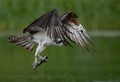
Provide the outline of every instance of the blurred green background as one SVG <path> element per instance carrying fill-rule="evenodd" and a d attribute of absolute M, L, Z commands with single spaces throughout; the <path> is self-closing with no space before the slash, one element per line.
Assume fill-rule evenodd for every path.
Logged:
<path fill-rule="evenodd" d="M 96 47 L 97 53 L 91 52 L 93 51 L 88 52 L 84 49 L 83 49 L 79 46 L 72 44 L 76 47 L 72 48 L 68 47 L 57 47 L 51 46 L 46 49 L 42 54 L 42 56 L 48 54 L 49 58 L 48 62 L 44 64 L 36 70 L 32 70 L 32 64 L 34 60 L 34 56 L 35 48 L 31 53 L 26 50 L 17 46 L 8 43 L 8 39 L 7 39 L 10 34 L 21 34 L 23 29 L 32 22 L 32 21 L 40 16 L 46 12 L 56 8 L 59 10 L 59 14 L 61 15 L 63 13 L 67 11 L 71 11 L 75 12 L 78 16 L 81 23 L 88 31 L 120 31 L 120 0 L 0 0 L 0 82 L 55 82 L 120 82 L 120 36 L 114 36 L 110 37 L 102 36 L 91 36 L 94 41 L 96 45 Z"/>
<path fill-rule="evenodd" d="M 18 29 L 23 29 L 23 27 L 25 27 L 32 21 L 36 18 L 37 18 L 41 15 L 50 10 L 56 8 L 59 10 L 59 14 L 61 14 L 67 11 L 72 11 L 76 13 L 80 19 L 81 23 L 88 29 L 97 30 L 115 30 L 119 30 L 120 22 L 119 23 L 120 15 L 120 0 L 84 0 L 71 0 L 67 1 L 61 0 L 25 0 L 0 0 L 0 30 L 4 30 L 13 29 L 11 30 Z"/>

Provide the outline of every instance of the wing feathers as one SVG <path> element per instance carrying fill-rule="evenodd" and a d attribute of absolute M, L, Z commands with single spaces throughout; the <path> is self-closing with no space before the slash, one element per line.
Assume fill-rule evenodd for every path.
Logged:
<path fill-rule="evenodd" d="M 77 19 L 77 15 L 75 13 L 71 12 L 68 12 L 64 14 L 60 17 L 63 25 L 67 27 L 68 31 L 66 30 L 67 37 L 72 41 L 75 42 L 75 43 L 80 45 L 88 50 L 90 49 L 88 48 L 92 48 L 89 42 L 89 40 L 91 40 L 88 34 L 81 24 L 79 22 Z"/>
<path fill-rule="evenodd" d="M 31 34 L 41 31 L 41 29 L 47 32 L 47 36 L 48 36 L 52 39 L 57 43 L 61 42 L 62 41 L 64 45 L 69 45 L 71 46 L 68 41 L 68 39 L 73 42 L 82 46 L 82 47 L 86 47 L 84 48 L 89 49 L 90 46 L 91 48 L 90 42 L 89 44 L 89 39 L 91 42 L 91 40 L 88 34 L 81 24 L 79 22 L 77 18 L 77 15 L 75 13 L 71 12 L 67 12 L 61 16 L 59 18 L 58 13 L 58 12 L 55 8 L 55 10 L 53 10 L 45 14 L 37 19 L 33 22 L 26 28 L 22 31 L 25 33 L 26 32 L 32 33 Z M 25 46 L 29 46 L 31 45 L 27 45 Z M 23 46 L 25 44 L 24 42 Z M 16 43 L 19 44 L 21 43 Z"/>
<path fill-rule="evenodd" d="M 32 50 L 35 44 L 31 39 L 31 36 L 20 37 L 13 35 L 12 34 L 9 38 L 9 42 L 11 43 L 15 43 L 17 45 L 25 48 L 29 50 Z"/>

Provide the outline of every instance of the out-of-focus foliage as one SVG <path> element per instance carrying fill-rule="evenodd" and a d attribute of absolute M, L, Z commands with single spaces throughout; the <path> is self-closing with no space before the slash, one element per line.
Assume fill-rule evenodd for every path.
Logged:
<path fill-rule="evenodd" d="M 11 30 L 23 29 L 24 28 L 31 22 L 38 17 L 46 12 L 47 12 L 55 8 L 56 8 L 59 10 L 59 14 L 61 14 L 66 11 L 72 11 L 76 13 L 79 17 L 80 22 L 88 29 L 93 30 L 120 30 L 120 0 L 68 0 L 70 1 L 64 0 L 0 0 L 0 31 L 12 29 Z"/>

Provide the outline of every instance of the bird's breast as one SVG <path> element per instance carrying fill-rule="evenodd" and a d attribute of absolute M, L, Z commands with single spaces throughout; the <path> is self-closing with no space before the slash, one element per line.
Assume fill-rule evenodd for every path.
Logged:
<path fill-rule="evenodd" d="M 56 43 L 53 39 L 48 36 L 46 32 L 40 32 L 33 34 L 32 38 L 33 36 L 33 41 L 39 44 L 41 43 L 45 45 L 45 46 L 52 45 L 58 46 L 62 46 L 64 44 L 62 42 Z"/>
<path fill-rule="evenodd" d="M 45 32 L 39 32 L 34 34 L 33 35 L 33 41 L 37 43 L 40 43 L 42 41 L 45 43 L 51 43 L 52 41 L 53 40 L 49 38 L 51 37 L 47 36 L 47 33 Z"/>

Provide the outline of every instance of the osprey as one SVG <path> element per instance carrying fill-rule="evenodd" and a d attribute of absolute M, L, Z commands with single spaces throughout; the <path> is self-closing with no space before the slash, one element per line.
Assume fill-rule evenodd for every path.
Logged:
<path fill-rule="evenodd" d="M 48 56 L 46 56 L 42 57 L 40 54 L 47 46 L 52 45 L 59 46 L 63 46 L 63 45 L 67 46 L 67 45 L 72 47 L 72 45 L 68 42 L 71 41 L 75 43 L 80 45 L 88 50 L 91 48 L 91 45 L 89 44 L 90 38 L 88 35 L 88 34 L 81 24 L 79 22 L 75 13 L 71 12 L 67 12 L 60 16 L 58 16 L 58 12 L 57 9 L 55 9 L 49 12 L 44 14 L 34 21 L 23 30 L 23 33 L 29 33 L 29 35 L 21 36 L 17 36 L 13 35 L 9 36 L 9 41 L 10 43 L 14 43 L 19 46 L 23 47 L 31 51 L 37 42 L 38 45 L 36 49 L 35 55 L 35 59 L 33 65 L 32 64 L 33 68 L 34 69 L 41 65 L 42 63 L 47 62 L 48 58 Z"/>

